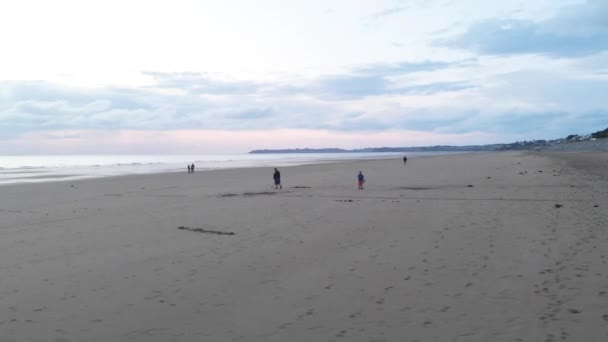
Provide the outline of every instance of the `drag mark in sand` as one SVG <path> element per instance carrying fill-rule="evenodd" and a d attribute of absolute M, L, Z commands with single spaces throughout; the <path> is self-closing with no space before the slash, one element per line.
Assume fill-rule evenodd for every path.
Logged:
<path fill-rule="evenodd" d="M 220 194 L 216 196 L 222 198 L 227 197 L 238 197 L 236 196 L 250 197 L 264 195 L 275 195 L 278 193 L 276 192 L 248 192 L 240 194 L 230 193 Z"/>
<path fill-rule="evenodd" d="M 441 188 L 433 187 L 400 187 L 398 188 L 394 188 L 397 190 L 426 190 L 439 189 Z"/>
<path fill-rule="evenodd" d="M 177 229 L 190 231 L 204 233 L 220 235 L 235 235 L 235 233 L 234 232 L 230 232 L 214 230 L 210 230 L 202 228 L 192 228 L 184 226 L 178 226 Z"/>
<path fill-rule="evenodd" d="M 0 209 L 0 212 L 18 213 L 22 213 L 22 211 L 16 210 L 10 210 Z"/>
<path fill-rule="evenodd" d="M 278 193 L 274 192 L 246 192 L 248 193 L 243 193 L 242 196 L 251 197 L 251 196 L 266 195 L 275 195 Z"/>
<path fill-rule="evenodd" d="M 179 198 L 186 197 L 186 195 L 176 194 L 159 194 L 157 195 L 143 195 L 143 197 L 158 197 L 175 198 Z"/>
<path fill-rule="evenodd" d="M 424 190 L 445 189 L 456 189 L 471 188 L 475 186 L 473 185 L 470 184 L 466 185 L 446 185 L 438 186 L 428 185 L 410 186 L 398 187 L 391 189 L 394 190 Z"/>

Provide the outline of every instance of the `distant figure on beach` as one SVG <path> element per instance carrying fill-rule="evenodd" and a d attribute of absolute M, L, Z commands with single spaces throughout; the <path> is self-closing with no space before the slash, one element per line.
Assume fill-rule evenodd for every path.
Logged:
<path fill-rule="evenodd" d="M 280 172 L 279 172 L 277 168 L 275 168 L 275 173 L 274 171 L 273 177 L 275 185 L 275 189 L 279 189 L 278 188 L 282 189 L 281 180 Z"/>
<path fill-rule="evenodd" d="M 189 164 L 187 165 L 188 173 L 191 173 L 191 165 Z"/>
<path fill-rule="evenodd" d="M 406 165 L 407 161 L 407 157 L 405 155 L 403 158 L 404 165 Z"/>
<path fill-rule="evenodd" d="M 191 172 L 194 173 L 195 167 L 196 166 L 192 163 L 191 167 L 189 168 L 191 168 Z"/>
<path fill-rule="evenodd" d="M 357 177 L 358 181 L 358 189 L 361 190 L 363 189 L 363 184 L 365 183 L 365 179 L 364 176 L 360 170 L 359 173 Z"/>

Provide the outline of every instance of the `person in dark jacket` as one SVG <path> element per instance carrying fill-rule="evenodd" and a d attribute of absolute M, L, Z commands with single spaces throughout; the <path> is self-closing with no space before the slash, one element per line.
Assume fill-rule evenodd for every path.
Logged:
<path fill-rule="evenodd" d="M 282 189 L 281 181 L 281 177 L 280 173 L 276 167 L 273 176 L 275 187 L 275 189 L 279 189 L 278 188 Z"/>

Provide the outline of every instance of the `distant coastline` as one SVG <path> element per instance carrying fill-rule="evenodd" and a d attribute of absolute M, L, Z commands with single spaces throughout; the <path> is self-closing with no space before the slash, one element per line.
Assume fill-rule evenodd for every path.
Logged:
<path fill-rule="evenodd" d="M 251 150 L 248 154 L 282 154 L 291 153 L 295 154 L 318 153 L 358 153 L 415 152 L 482 152 L 505 151 L 540 151 L 544 150 L 561 151 L 608 151 L 608 139 L 602 139 L 571 141 L 547 141 L 543 140 L 519 142 L 508 144 L 475 145 L 461 146 L 440 145 L 434 146 L 412 147 L 386 147 L 374 148 L 354 149 L 350 150 L 337 148 L 330 148 L 314 149 L 310 148 L 296 149 L 271 149 Z"/>
<path fill-rule="evenodd" d="M 327 148 L 315 149 L 311 148 L 295 149 L 269 149 L 253 150 L 248 153 L 250 154 L 255 154 L 298 153 L 368 153 L 405 152 L 446 152 L 475 151 L 494 151 L 500 146 L 496 145 L 486 145 L 464 146 L 455 146 L 441 145 L 439 146 L 413 147 L 384 147 L 374 148 L 352 149 L 352 150 L 337 148 Z"/>

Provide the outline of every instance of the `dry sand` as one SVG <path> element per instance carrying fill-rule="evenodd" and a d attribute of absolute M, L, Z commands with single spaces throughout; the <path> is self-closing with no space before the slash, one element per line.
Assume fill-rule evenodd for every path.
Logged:
<path fill-rule="evenodd" d="M 608 341 L 608 186 L 604 178 L 574 167 L 555 155 L 496 153 L 411 158 L 406 168 L 400 160 L 362 161 L 282 168 L 283 190 L 271 189 L 273 168 L 264 168 L 137 176 L 0 187 L 0 342 L 11 341 L 485 341 Z M 357 190 L 356 174 L 361 169 L 367 177 L 366 190 Z M 585 158 L 575 161 L 578 167 L 585 167 Z"/>

